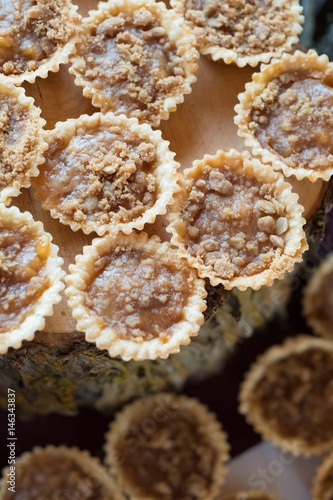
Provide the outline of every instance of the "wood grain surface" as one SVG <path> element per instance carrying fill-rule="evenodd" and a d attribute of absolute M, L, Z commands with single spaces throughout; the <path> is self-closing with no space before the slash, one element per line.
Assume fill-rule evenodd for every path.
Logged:
<path fill-rule="evenodd" d="M 193 86 L 192 94 L 185 96 L 185 101 L 169 119 L 161 123 L 162 137 L 170 142 L 170 149 L 176 153 L 176 160 L 180 162 L 182 169 L 191 166 L 193 160 L 202 158 L 206 153 L 215 154 L 218 149 L 244 149 L 243 140 L 237 136 L 237 129 L 233 122 L 235 104 L 238 102 L 237 95 L 244 90 L 245 83 L 250 80 L 253 69 L 249 68 L 240 69 L 236 67 L 212 62 L 201 56 L 197 73 L 197 81 Z M 74 86 L 74 78 L 68 72 L 68 66 L 61 66 L 59 73 L 51 73 L 46 80 L 38 79 L 35 84 L 25 84 L 26 93 L 34 97 L 36 105 L 40 107 L 48 129 L 52 129 L 56 122 L 78 117 L 82 114 L 91 114 L 98 110 L 91 105 L 90 101 L 82 96 L 82 88 Z M 48 212 L 42 209 L 39 202 L 34 198 L 32 189 L 25 189 L 19 198 L 13 201 L 21 210 L 28 210 L 33 214 L 34 218 L 43 222 L 46 230 L 52 234 L 53 240 L 60 248 L 60 255 L 64 258 L 66 272 L 69 264 L 75 260 L 75 255 L 81 253 L 83 246 L 90 243 L 96 235 L 92 234 L 88 236 L 81 231 L 74 232 L 68 227 L 51 218 Z M 305 209 L 305 218 L 309 218 L 320 204 L 327 184 L 320 180 L 313 184 L 306 180 L 301 182 L 289 178 Z M 54 315 L 46 320 L 45 331 L 52 333 L 71 332 L 75 330 L 75 323 L 63 297 L 62 302 L 56 306 Z M 159 217 L 154 225 L 146 229 L 149 234 L 156 233 L 165 238 L 163 218 Z M 78 4 L 80 13 L 85 16 L 89 9 L 96 7 L 97 3 L 93 0 L 81 0 Z"/>

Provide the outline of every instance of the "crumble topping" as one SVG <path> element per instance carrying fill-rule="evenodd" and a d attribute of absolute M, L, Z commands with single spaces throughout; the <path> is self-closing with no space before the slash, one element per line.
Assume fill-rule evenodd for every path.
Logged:
<path fill-rule="evenodd" d="M 262 147 L 280 155 L 282 161 L 292 168 L 301 168 L 317 170 L 324 170 L 332 167 L 333 163 L 333 85 L 329 82 L 323 81 L 306 73 L 292 72 L 284 74 L 270 82 L 262 93 L 254 99 L 252 106 L 251 121 L 249 125 Z"/>
<path fill-rule="evenodd" d="M 5 500 L 13 500 L 19 498 L 23 498 L 26 500 L 62 500 L 66 499 L 77 500 L 106 500 L 111 498 L 104 489 L 97 475 L 92 473 L 91 475 L 75 460 L 66 454 L 58 450 L 54 450 L 50 453 L 45 452 L 38 455 L 31 454 L 28 463 L 24 463 L 17 466 L 17 480 L 14 494 L 7 490 L 4 497 Z"/>
<path fill-rule="evenodd" d="M 219 277 L 226 278 L 256 274 L 267 268 L 276 256 L 282 254 L 284 247 L 283 235 L 288 229 L 288 220 L 285 214 L 285 207 L 274 198 L 274 185 L 260 183 L 251 175 L 244 175 L 232 170 L 222 170 L 206 165 L 195 182 L 189 194 L 187 202 L 182 209 L 181 216 L 186 226 L 185 242 L 187 250 L 191 255 L 202 260 L 206 266 L 214 270 Z"/>
<path fill-rule="evenodd" d="M 75 33 L 78 16 L 73 16 L 70 20 L 66 8 L 68 4 L 66 0 L 7 0 L 1 3 L 0 22 L 0 71 L 6 75 L 20 75 L 27 71 L 34 71 L 47 59 L 51 57 L 59 47 L 63 47 Z"/>
<path fill-rule="evenodd" d="M 37 189 L 37 195 L 42 201 L 44 206 L 61 214 L 63 223 L 74 221 L 83 225 L 88 221 L 100 226 L 105 224 L 126 223 L 140 217 L 146 209 L 154 206 L 159 190 L 154 173 L 156 166 L 156 147 L 128 129 L 118 126 L 105 127 L 101 125 L 96 127 L 78 127 L 72 137 L 68 138 L 67 134 L 59 132 L 52 139 L 48 149 L 44 155 L 46 160 L 41 169 L 41 174 L 35 182 Z"/>
<path fill-rule="evenodd" d="M 295 20 L 289 9 L 291 1 L 278 2 L 274 0 L 241 0 L 233 1 L 207 0 L 185 0 L 185 17 L 191 24 L 201 49 L 207 50 L 211 47 L 217 46 L 234 50 L 240 55 L 244 56 L 261 54 L 265 52 L 273 52 L 279 47 L 283 46 L 289 37 L 295 34 L 294 25 Z"/>
<path fill-rule="evenodd" d="M 34 113 L 30 112 L 29 108 L 25 108 L 18 102 L 16 98 L 0 92 L 0 190 L 11 185 L 16 181 L 23 184 L 27 177 L 29 177 L 29 171 L 35 161 L 42 128 L 39 116 Z"/>
<path fill-rule="evenodd" d="M 138 250 L 126 250 L 118 247 L 109 255 L 100 257 L 96 262 L 93 276 L 86 292 L 86 306 L 98 315 L 104 327 L 109 326 L 115 330 L 119 339 L 130 340 L 141 342 L 159 337 L 167 341 L 172 334 L 175 325 L 184 319 L 184 307 L 191 292 L 194 276 L 191 269 L 185 270 L 178 270 L 176 264 L 166 264 L 157 257 L 150 255 Z"/>
<path fill-rule="evenodd" d="M 103 99 L 101 106 L 103 111 L 111 110 L 118 115 L 122 113 L 130 117 L 135 117 L 142 121 L 147 121 L 158 126 L 161 110 L 165 108 L 166 98 L 177 97 L 185 91 L 185 60 L 178 54 L 176 45 L 170 38 L 157 17 L 143 6 L 132 13 L 122 12 L 116 15 L 104 14 L 109 16 L 91 29 L 89 34 L 83 38 L 78 48 L 78 54 L 82 56 L 82 62 L 74 69 L 81 74 L 83 78 Z"/>
<path fill-rule="evenodd" d="M 172 407 L 167 407 L 167 416 L 163 419 L 154 419 L 155 429 L 153 433 L 145 433 L 141 431 L 145 427 L 144 422 L 151 419 L 150 415 L 142 415 L 142 419 L 132 423 L 128 432 L 119 439 L 115 446 L 117 452 L 120 459 L 121 467 L 126 476 L 126 480 L 139 490 L 142 496 L 164 500 L 192 500 L 205 499 L 210 491 L 213 480 L 213 472 L 217 456 L 216 450 L 213 449 L 194 415 L 182 408 L 181 413 Z M 128 445 L 135 442 L 136 446 Z M 137 438 L 139 431 L 140 439 Z"/>
<path fill-rule="evenodd" d="M 0 229 L 0 335 L 13 329 L 23 322 L 36 302 L 48 286 L 48 280 L 45 270 L 46 261 L 50 253 L 50 239 L 45 235 L 41 237 L 32 235 L 28 227 L 21 227 L 17 230 L 2 226 Z"/>
<path fill-rule="evenodd" d="M 300 353 L 293 353 L 281 360 L 275 362 L 267 367 L 264 376 L 256 385 L 251 396 L 250 407 L 259 410 L 266 422 L 279 433 L 281 437 L 286 439 L 299 438 L 311 445 L 321 444 L 332 439 L 333 435 L 332 423 L 333 419 L 333 359 L 332 354 L 318 349 L 312 348 Z"/>

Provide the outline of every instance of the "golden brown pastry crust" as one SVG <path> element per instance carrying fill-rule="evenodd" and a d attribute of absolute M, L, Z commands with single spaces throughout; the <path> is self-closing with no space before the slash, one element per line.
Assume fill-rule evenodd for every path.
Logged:
<path fill-rule="evenodd" d="M 122 411 L 118 413 L 107 434 L 105 447 L 106 461 L 110 466 L 120 491 L 124 491 L 131 499 L 146 500 L 166 498 L 164 493 L 162 497 L 143 494 L 142 490 L 126 477 L 126 472 L 122 467 L 122 458 L 119 452 L 117 445 L 133 427 L 140 426 L 140 430 L 144 433 L 141 421 L 154 423 L 154 416 L 157 422 L 166 422 L 170 411 L 176 411 L 181 416 L 191 416 L 193 420 L 193 425 L 197 425 L 200 433 L 204 437 L 205 445 L 211 448 L 215 454 L 214 466 L 211 471 L 211 483 L 210 488 L 203 491 L 199 488 L 198 495 L 192 492 L 191 498 L 195 498 L 207 500 L 213 500 L 220 491 L 227 471 L 226 464 L 229 457 L 229 447 L 226 434 L 222 431 L 221 426 L 214 413 L 208 412 L 208 408 L 195 399 L 184 396 L 177 396 L 173 394 L 160 393 L 156 395 L 150 396 L 143 400 L 137 400 L 133 403 L 126 406 Z M 168 485 L 166 476 L 166 487 L 171 489 L 168 494 L 173 494 L 172 485 Z M 174 433 L 170 438 L 172 442 L 176 441 Z M 182 448 L 185 444 L 180 440 L 179 444 Z M 154 440 L 154 433 L 149 439 Z"/>
<path fill-rule="evenodd" d="M 114 482 L 100 462 L 98 458 L 94 457 L 87 451 L 80 450 L 76 447 L 68 447 L 63 445 L 56 447 L 51 444 L 44 448 L 36 447 L 30 452 L 25 452 L 21 456 L 16 458 L 15 465 L 15 475 L 18 488 L 29 481 L 27 474 L 31 477 L 32 471 L 28 469 L 35 466 L 40 459 L 41 463 L 48 462 L 53 459 L 57 462 L 68 460 L 72 463 L 87 476 L 88 483 L 77 483 L 77 492 L 81 491 L 81 496 L 85 491 L 89 495 L 93 487 L 101 489 L 102 496 L 97 497 L 101 500 L 124 500 L 124 497 L 115 488 Z M 11 469 L 8 467 L 3 470 L 3 478 L 0 483 L 0 500 L 6 500 L 13 497 L 8 492 L 6 482 Z M 77 480 L 74 475 L 71 485 L 70 475 L 67 471 L 68 477 L 67 482 L 65 477 L 60 476 L 58 482 L 60 484 L 69 483 L 70 486 Z M 37 471 L 43 475 L 43 464 Z M 59 495 L 64 495 L 64 491 L 53 492 Z M 47 500 L 49 497 L 42 496 L 38 500 Z"/>
<path fill-rule="evenodd" d="M 69 286 L 65 291 L 74 318 L 77 322 L 77 329 L 85 332 L 87 341 L 96 343 L 98 348 L 107 349 L 111 357 L 119 356 L 126 361 L 132 359 L 141 360 L 146 359 L 167 358 L 171 353 L 179 352 L 180 346 L 189 344 L 192 336 L 197 335 L 200 327 L 204 320 L 203 311 L 207 308 L 204 300 L 206 293 L 203 280 L 198 279 L 195 272 L 188 265 L 185 259 L 181 258 L 176 250 L 167 242 L 161 243 L 159 238 L 155 236 L 149 239 L 145 232 L 139 234 L 133 233 L 126 235 L 119 233 L 113 237 L 108 236 L 94 240 L 91 246 L 84 247 L 83 254 L 76 257 L 76 264 L 69 267 L 71 274 L 66 279 Z M 113 252 L 129 252 L 136 251 L 155 258 L 157 262 L 164 266 L 175 266 L 184 277 L 188 284 L 181 320 L 177 319 L 167 330 L 160 331 L 158 335 L 147 339 L 140 333 L 139 337 L 134 336 L 122 335 L 104 321 L 101 313 L 94 310 L 87 304 L 89 287 L 94 277 L 94 272 L 97 260 L 106 257 Z M 128 302 L 124 303 L 130 307 L 134 300 L 128 295 Z M 146 276 L 147 284 L 151 280 L 151 276 Z M 126 267 L 124 273 L 124 282 L 126 285 Z M 113 286 L 121 286 L 116 280 Z M 129 326 L 127 330 L 135 327 Z M 127 294 L 122 290 L 122 295 Z M 154 293 L 154 284 L 153 291 L 148 293 Z"/>
<path fill-rule="evenodd" d="M 53 305 L 61 301 L 60 293 L 64 287 L 62 280 L 65 274 L 61 267 L 63 263 L 63 259 L 57 256 L 59 248 L 51 243 L 52 237 L 50 234 L 45 232 L 41 222 L 35 222 L 29 212 L 21 213 L 17 207 L 6 208 L 0 203 L 0 227 L 10 228 L 14 231 L 19 231 L 22 227 L 26 233 L 28 230 L 32 237 L 39 241 L 36 246 L 36 255 L 40 256 L 44 263 L 43 272 L 44 280 L 43 291 L 29 309 L 27 314 L 24 315 L 21 322 L 14 328 L 0 334 L 0 353 L 4 355 L 10 347 L 16 348 L 20 348 L 23 340 L 33 340 L 36 330 L 42 330 L 45 325 L 45 317 L 53 315 Z M 6 265 L 7 253 L 2 252 L 2 259 L 1 264 L 7 266 L 6 275 L 11 273 L 10 269 L 12 264 L 10 259 Z M 17 266 L 22 265 L 23 270 L 31 263 L 24 260 L 20 265 L 20 261 L 14 261 L 14 273 L 18 273 Z M 6 310 L 4 307 L 2 314 L 6 315 Z M 34 264 L 30 264 L 34 269 Z M 16 300 L 15 295 L 12 299 Z"/>
<path fill-rule="evenodd" d="M 303 127 L 314 124 L 315 120 L 329 123 L 332 131 L 331 114 L 332 107 L 325 110 L 325 102 L 324 97 L 316 100 L 310 98 L 313 91 L 310 86 L 309 90 L 302 90 L 307 94 L 295 101 L 295 96 L 286 95 L 292 91 L 294 95 L 303 89 L 290 88 L 282 96 L 285 101 L 281 104 L 278 88 L 279 84 L 287 85 L 300 81 L 318 82 L 332 88 L 330 99 L 333 100 L 333 63 L 330 63 L 326 55 L 318 56 L 314 50 L 310 50 L 306 53 L 298 51 L 291 55 L 285 55 L 280 59 L 275 59 L 267 66 L 263 65 L 260 72 L 253 74 L 252 81 L 246 84 L 244 93 L 239 94 L 238 98 L 240 102 L 235 107 L 236 115 L 234 120 L 238 128 L 238 135 L 245 139 L 245 145 L 252 149 L 253 154 L 260 157 L 262 162 L 271 165 L 274 170 L 281 170 L 286 177 L 294 176 L 299 180 L 306 178 L 313 182 L 320 178 L 328 182 L 333 172 L 333 153 L 325 154 L 330 142 L 329 138 L 332 133 L 325 139 L 321 125 L 320 132 L 311 133 Z M 257 137 L 255 132 L 259 124 L 264 129 L 267 118 L 264 111 L 274 105 L 279 97 L 279 106 L 283 105 L 285 109 L 292 113 L 290 120 L 299 120 L 300 130 L 295 132 L 292 126 L 284 119 L 280 132 L 289 140 L 290 158 L 295 154 L 295 160 L 284 157 L 272 147 L 263 145 Z M 306 151 L 313 155 L 320 147 L 324 148 L 324 153 L 307 159 Z M 316 140 L 312 152 L 307 143 Z M 305 143 L 304 149 L 297 145 L 300 140 Z M 258 113 L 258 117 L 254 122 L 253 117 L 254 112 Z M 277 140 L 275 131 L 273 140 Z M 287 83 L 284 84 L 281 79 L 285 79 Z M 304 121 L 308 115 L 308 122 Z M 258 120 L 264 120 L 261 124 Z M 272 140 L 269 135 L 267 139 Z M 296 148 L 300 149 L 299 153 Z"/>
<path fill-rule="evenodd" d="M 31 177 L 35 177 L 39 174 L 38 167 L 44 161 L 42 156 L 47 146 L 44 140 L 45 133 L 43 127 L 46 122 L 40 116 L 41 110 L 35 106 L 33 98 L 26 96 L 23 88 L 18 88 L 14 84 L 4 77 L 0 75 L 0 99 L 1 109 L 0 122 L 1 126 L 0 137 L 0 201 L 7 205 L 9 204 L 12 198 L 18 196 L 22 187 L 28 188 L 31 184 Z"/>
<path fill-rule="evenodd" d="M 320 265 L 316 270 L 304 289 L 303 302 L 303 313 L 309 326 L 312 328 L 315 333 L 329 339 L 333 340 L 333 324 L 327 316 L 327 314 L 331 314 L 333 303 L 333 254 L 330 254 Z M 326 282 L 328 283 L 329 289 L 325 289 Z M 325 305 L 328 310 L 329 311 L 325 311 Z M 329 280 L 330 275 L 332 279 Z"/>
<path fill-rule="evenodd" d="M 261 62 L 268 63 L 272 57 L 280 58 L 284 52 L 292 51 L 292 46 L 298 42 L 298 35 L 302 30 L 301 24 L 305 21 L 301 14 L 302 10 L 298 0 L 287 0 L 282 3 L 277 0 L 266 1 L 266 5 L 256 1 L 221 2 L 217 0 L 205 0 L 203 8 L 195 8 L 195 0 L 171 0 L 172 7 L 186 19 L 196 37 L 198 46 L 201 54 L 209 56 L 213 61 L 223 60 L 226 64 L 236 63 L 239 68 L 248 65 L 255 67 Z"/>
<path fill-rule="evenodd" d="M 302 356 L 309 352 L 317 351 L 325 355 L 333 356 L 333 342 L 326 340 L 304 335 L 300 335 L 294 338 L 289 338 L 281 345 L 276 345 L 267 350 L 263 355 L 259 356 L 246 375 L 242 384 L 239 396 L 240 404 L 240 412 L 245 415 L 247 420 L 263 438 L 271 440 L 273 444 L 295 455 L 302 455 L 306 456 L 323 453 L 332 449 L 333 443 L 333 432 L 331 438 L 314 440 L 312 435 L 310 440 L 299 435 L 291 436 L 282 435 L 277 427 L 277 423 L 266 419 L 263 413 L 262 402 L 255 399 L 255 394 L 258 384 L 265 380 L 265 376 L 271 367 L 284 361 L 286 367 L 288 358 L 294 356 Z M 301 406 L 303 396 L 307 388 L 307 384 L 311 378 L 311 368 L 305 368 L 302 364 L 304 373 L 300 375 L 305 387 L 297 386 L 297 392 L 293 391 L 286 403 L 285 419 L 288 419 L 289 413 L 298 412 L 302 418 L 308 418 L 307 429 L 312 422 L 314 428 L 319 430 L 322 423 L 317 415 L 320 410 L 318 400 L 311 414 L 305 414 L 306 409 Z M 290 379 L 290 386 L 295 383 L 295 379 Z M 326 386 L 327 398 L 331 395 Z M 269 402 L 269 394 L 266 393 L 266 402 Z M 292 375 L 295 377 L 295 367 Z M 284 424 L 280 420 L 279 425 Z M 300 423 L 299 428 L 302 433 Z"/>
<path fill-rule="evenodd" d="M 282 175 L 275 173 L 245 152 L 239 154 L 235 149 L 227 153 L 221 150 L 214 156 L 207 155 L 201 160 L 195 161 L 192 168 L 184 170 L 184 175 L 180 182 L 181 190 L 176 194 L 174 203 L 171 207 L 167 217 L 170 223 L 166 230 L 172 234 L 171 243 L 179 248 L 181 255 L 187 258 L 189 264 L 197 269 L 200 277 L 208 277 L 212 285 L 222 284 L 227 289 L 234 287 L 244 291 L 247 287 L 257 290 L 263 285 L 272 285 L 274 279 L 283 279 L 285 272 L 293 269 L 295 263 L 301 261 L 303 252 L 307 249 L 305 234 L 302 227 L 305 222 L 301 215 L 304 208 L 297 203 L 298 195 L 292 193 L 290 185 L 285 182 Z M 191 254 L 185 238 L 189 237 L 191 242 L 199 241 L 200 246 L 203 240 L 194 240 L 189 232 L 189 227 L 183 219 L 183 211 L 194 205 L 195 200 L 189 199 L 198 179 L 202 178 L 207 167 L 214 172 L 237 174 L 243 180 L 248 176 L 258 182 L 258 186 L 266 184 L 272 186 L 275 202 L 268 202 L 265 195 L 260 196 L 260 217 L 267 215 L 263 219 L 279 218 L 273 223 L 270 219 L 274 227 L 268 243 L 274 249 L 274 255 L 265 268 L 248 275 L 222 273 L 213 261 L 205 262 L 203 257 L 197 251 Z M 227 251 L 222 251 L 223 255 L 217 257 L 229 265 L 231 261 L 231 251 L 236 252 L 235 248 L 242 251 L 246 248 L 246 235 L 233 225 L 233 218 L 237 219 L 244 217 L 237 215 L 234 206 L 235 214 L 227 212 L 227 230 L 232 237 Z M 231 194 L 226 191 L 221 194 L 221 203 L 228 207 L 224 201 Z M 237 211 L 248 213 L 249 207 Z M 205 181 L 206 185 L 211 184 L 211 180 Z M 252 213 L 257 205 L 251 207 Z M 225 184 L 230 187 L 230 181 Z M 252 216 L 259 221 L 258 216 Z M 258 235 L 261 230 L 258 225 Z M 245 193 L 248 188 L 244 187 Z"/>
<path fill-rule="evenodd" d="M 76 12 L 78 7 L 73 5 L 70 0 L 37 0 L 37 4 L 31 2 L 30 10 L 22 8 L 17 19 L 15 19 L 15 12 L 4 12 L 4 21 L 9 14 L 8 28 L 5 23 L 3 35 L 0 39 L 0 47 L 5 53 L 6 49 L 12 50 L 12 44 L 16 43 L 21 46 L 13 51 L 15 56 L 12 60 L 6 56 L 0 68 L 0 72 L 5 75 L 18 85 L 25 81 L 33 84 L 37 77 L 46 78 L 49 72 L 58 72 L 60 64 L 67 64 L 69 56 L 75 52 L 75 38 L 77 34 L 81 17 Z M 37 50 L 47 55 L 41 59 L 42 54 L 39 54 L 38 58 L 34 59 Z M 43 47 L 43 38 L 45 38 L 47 47 Z M 28 35 L 28 41 L 24 42 L 24 35 Z M 23 50 L 19 58 L 19 48 Z M 48 44 L 53 45 L 52 50 Z"/>
<path fill-rule="evenodd" d="M 84 96 L 92 99 L 92 105 L 101 108 L 101 112 L 112 111 L 117 114 L 125 114 L 129 117 L 138 118 L 140 122 L 148 122 L 153 126 L 157 127 L 162 119 L 168 119 L 169 113 L 176 110 L 178 104 L 183 102 L 185 94 L 191 93 L 191 85 L 197 80 L 193 73 L 198 69 L 197 61 L 199 55 L 195 48 L 195 40 L 180 16 L 160 2 L 157 3 L 153 0 L 116 0 L 100 3 L 98 10 L 90 12 L 90 17 L 83 19 L 83 29 L 77 39 L 77 54 L 71 58 L 72 67 L 68 70 L 75 76 L 75 84 L 82 87 Z M 151 66 L 152 58 L 158 56 L 145 53 L 145 43 L 154 44 L 149 40 L 143 42 L 141 33 L 132 34 L 123 27 L 119 27 L 114 24 L 105 26 L 104 23 L 117 23 L 117 16 L 128 16 L 132 20 L 136 14 L 138 19 L 140 10 L 144 9 L 159 25 L 155 27 L 156 33 L 151 39 L 165 39 L 165 43 L 175 47 L 163 49 L 172 60 L 168 62 L 170 69 L 161 68 L 167 63 L 158 62 L 155 66 Z M 106 50 L 107 45 L 102 38 L 115 41 L 118 60 L 114 54 L 107 59 L 114 61 L 114 67 L 109 68 L 101 57 L 101 52 Z M 97 58 L 89 50 L 89 45 L 96 45 Z M 145 68 L 142 76 L 140 66 Z M 111 70 L 113 80 L 108 75 Z M 154 91 L 156 95 L 152 100 Z"/>
<path fill-rule="evenodd" d="M 142 230 L 145 224 L 154 222 L 157 215 L 166 214 L 167 206 L 172 203 L 174 194 L 179 188 L 177 184 L 179 164 L 174 161 L 174 154 L 168 148 L 169 143 L 163 140 L 160 131 L 153 131 L 148 124 L 139 125 L 136 119 L 128 119 L 125 115 L 116 116 L 111 113 L 104 114 L 96 113 L 91 116 L 83 115 L 79 118 L 57 123 L 54 129 L 45 137 L 50 147 L 44 154 L 46 162 L 41 169 L 41 176 L 33 182 L 36 187 L 36 195 L 42 202 L 43 208 L 49 209 L 52 217 L 59 219 L 61 223 L 70 225 L 71 229 L 75 231 L 81 229 L 87 234 L 94 231 L 100 236 L 105 233 L 116 234 L 120 231 L 128 235 L 133 229 Z M 65 169 L 70 171 L 64 176 Z M 70 191 L 68 185 L 73 186 Z"/>

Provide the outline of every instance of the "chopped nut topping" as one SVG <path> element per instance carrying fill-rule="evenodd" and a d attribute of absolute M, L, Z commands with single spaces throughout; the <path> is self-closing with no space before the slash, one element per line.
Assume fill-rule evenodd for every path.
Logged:
<path fill-rule="evenodd" d="M 205 265 L 213 268 L 217 275 L 225 279 L 237 276 L 253 275 L 265 269 L 274 257 L 274 251 L 279 255 L 284 246 L 283 237 L 277 235 L 277 230 L 281 236 L 288 228 L 287 217 L 279 217 L 285 209 L 274 197 L 274 189 L 272 185 L 259 183 L 253 175 L 243 175 L 235 171 L 229 170 L 222 171 L 207 165 L 200 176 L 196 179 L 181 213 L 182 218 L 188 228 L 185 237 L 187 251 L 192 255 L 202 259 Z M 270 215 L 262 216 L 263 212 Z"/>
<path fill-rule="evenodd" d="M 41 173 L 35 184 L 37 188 L 37 195 L 43 202 L 45 208 L 56 210 L 66 223 L 77 222 L 84 228 L 92 230 L 112 224 L 129 222 L 139 218 L 147 209 L 153 206 L 159 193 L 159 188 L 156 178 L 156 147 L 130 130 L 119 126 L 108 127 L 101 125 L 87 125 L 85 129 L 78 128 L 72 137 L 65 137 L 61 131 L 52 138 L 49 148 L 44 155 L 46 160 L 40 169 Z M 88 222 L 95 225 L 88 227 Z"/>

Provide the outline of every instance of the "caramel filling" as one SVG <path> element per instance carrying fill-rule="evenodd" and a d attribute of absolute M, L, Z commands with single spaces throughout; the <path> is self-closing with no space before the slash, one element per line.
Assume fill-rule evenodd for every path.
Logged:
<path fill-rule="evenodd" d="M 154 174 L 156 166 L 156 149 L 154 145 L 141 139 L 128 130 L 115 126 L 109 128 L 101 126 L 90 129 L 76 129 L 76 135 L 69 139 L 60 132 L 53 141 L 45 154 L 46 163 L 41 167 L 41 174 L 35 182 L 37 186 L 37 195 L 45 204 L 48 209 L 55 209 L 68 219 L 81 223 L 92 221 L 98 224 L 119 223 L 129 222 L 141 216 L 145 210 L 153 205 L 156 200 L 158 188 Z"/>
<path fill-rule="evenodd" d="M 282 236 L 288 228 L 288 221 L 284 215 L 285 209 L 274 197 L 272 185 L 262 184 L 250 175 L 242 175 L 234 171 L 223 171 L 206 166 L 201 175 L 195 182 L 189 194 L 188 201 L 183 210 L 181 216 L 186 225 L 186 233 L 184 237 L 188 252 L 195 257 L 202 259 L 205 265 L 214 270 L 219 277 L 226 278 L 256 274 L 268 268 L 273 259 L 283 251 L 284 243 Z"/>
<path fill-rule="evenodd" d="M 22 107 L 15 98 L 4 94 L 0 94 L 0 190 L 12 184 L 15 180 L 22 183 L 27 174 L 27 171 L 35 158 L 41 131 L 41 127 L 37 118 L 32 116 L 28 109 Z"/>
<path fill-rule="evenodd" d="M 199 427 L 194 416 L 182 410 L 181 414 L 173 408 L 168 408 L 162 422 L 149 415 L 133 424 L 127 434 L 121 438 L 115 446 L 120 458 L 121 467 L 127 482 L 140 491 L 140 495 L 160 500 L 190 500 L 205 499 L 210 490 L 213 480 L 212 476 L 216 460 L 216 453 Z M 151 433 L 151 427 L 145 432 L 148 427 L 148 421 L 153 423 L 155 429 Z"/>
<path fill-rule="evenodd" d="M 141 7 L 132 14 L 123 13 L 107 18 L 93 30 L 92 35 L 82 42 L 78 52 L 84 56 L 85 66 L 81 71 L 84 77 L 105 99 L 103 110 L 108 109 L 114 111 L 117 115 L 122 113 L 136 117 L 141 120 L 154 122 L 159 116 L 160 110 L 163 106 L 165 98 L 179 95 L 183 88 L 185 72 L 183 68 L 183 61 L 177 54 L 177 49 L 175 45 L 168 37 L 165 30 L 159 23 L 158 19 L 148 10 Z"/>
<path fill-rule="evenodd" d="M 44 60 L 50 58 L 58 48 L 64 46 L 74 33 L 74 27 L 64 13 L 66 3 L 62 0 L 1 0 L 0 23 L 0 71 L 6 75 L 19 75 L 27 71 L 35 71 Z"/>
<path fill-rule="evenodd" d="M 39 236 L 31 235 L 28 228 L 22 227 L 18 230 L 2 227 L 0 230 L 0 334 L 8 332 L 17 327 L 25 320 L 37 301 L 48 286 L 48 280 L 45 271 L 46 261 L 50 252 L 50 242 L 47 236 Z"/>
<path fill-rule="evenodd" d="M 44 453 L 40 456 L 36 455 L 31 456 L 28 463 L 17 466 L 15 494 L 7 491 L 5 495 L 5 500 L 17 499 L 22 497 L 26 500 L 63 500 L 67 499 L 76 500 L 107 500 L 111 498 L 105 491 L 97 475 L 89 475 L 76 460 L 59 451 L 50 453 Z"/>
<path fill-rule="evenodd" d="M 177 269 L 176 265 L 165 264 L 156 257 L 134 250 L 125 251 L 118 249 L 110 255 L 99 258 L 95 265 L 95 274 L 87 290 L 86 303 L 101 319 L 103 324 L 114 329 L 120 339 L 131 340 L 139 342 L 159 337 L 167 341 L 172 334 L 174 325 L 184 319 L 184 313 L 183 309 L 189 296 L 191 287 L 190 269 L 186 271 Z"/>
<path fill-rule="evenodd" d="M 244 56 L 260 54 L 266 52 L 271 52 L 285 43 L 288 37 L 294 34 L 293 27 L 293 20 L 288 9 L 282 6 L 275 0 L 239 0 L 231 2 L 222 2 L 218 0 L 186 0 L 185 5 L 186 10 L 185 16 L 195 28 L 194 32 L 197 36 L 201 46 L 205 48 L 220 46 L 226 49 L 233 49 L 239 54 Z"/>
<path fill-rule="evenodd" d="M 326 275 L 321 284 L 320 291 L 314 295 L 314 293 L 311 297 L 311 311 L 307 315 L 309 319 L 314 318 L 321 322 L 325 327 L 327 332 L 330 332 L 333 338 L 333 270 Z"/>
<path fill-rule="evenodd" d="M 257 97 L 254 102 L 251 127 L 262 147 L 277 153 L 288 166 L 294 168 L 300 167 L 308 169 L 323 169 L 332 167 L 333 161 L 333 85 L 312 77 L 306 74 L 294 73 L 287 73 L 270 82 L 262 96 Z"/>
<path fill-rule="evenodd" d="M 313 348 L 298 354 L 291 354 L 286 358 L 276 362 L 267 368 L 265 374 L 253 391 L 251 405 L 253 409 L 259 410 L 266 422 L 284 439 L 298 438 L 311 445 L 320 444 L 333 439 L 333 354 Z"/>

